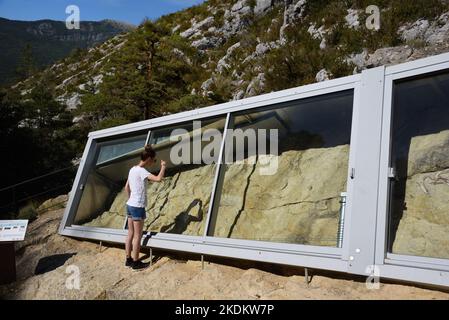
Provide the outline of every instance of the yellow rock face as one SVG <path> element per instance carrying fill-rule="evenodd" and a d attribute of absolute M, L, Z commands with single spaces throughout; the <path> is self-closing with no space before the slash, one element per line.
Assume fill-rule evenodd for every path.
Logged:
<path fill-rule="evenodd" d="M 340 193 L 346 190 L 347 167 L 349 151 L 348 145 L 333 148 L 311 149 L 303 151 L 287 151 L 278 157 L 278 169 L 274 175 L 261 175 L 262 164 L 258 161 L 255 165 L 243 164 L 234 164 L 230 166 L 226 173 L 214 236 L 266 241 L 332 246 L 336 246 L 340 204 Z"/>
<path fill-rule="evenodd" d="M 346 191 L 347 168 L 349 152 L 349 145 L 330 148 L 324 148 L 285 152 L 275 158 L 268 164 L 258 159 L 244 163 L 239 162 L 226 165 L 226 170 L 221 198 L 213 232 L 214 237 L 220 237 L 329 246 L 336 246 L 340 206 L 340 193 Z M 205 228 L 215 170 L 214 164 L 178 172 L 171 176 L 166 177 L 162 183 L 150 183 L 148 190 L 147 218 L 144 229 L 150 231 L 202 236 Z M 110 209 L 86 225 L 112 228 L 122 228 L 125 219 L 126 207 L 126 195 L 124 190 L 117 195 Z M 273 175 L 266 175 L 266 168 L 277 161 L 277 169 Z"/>
<path fill-rule="evenodd" d="M 402 215 L 393 245 L 393 253 L 408 255 L 442 258 L 449 258 L 449 131 L 444 131 L 440 133 L 416 137 L 411 140 L 409 155 L 407 177 L 405 184 L 404 208 L 396 208 L 396 214 Z"/>

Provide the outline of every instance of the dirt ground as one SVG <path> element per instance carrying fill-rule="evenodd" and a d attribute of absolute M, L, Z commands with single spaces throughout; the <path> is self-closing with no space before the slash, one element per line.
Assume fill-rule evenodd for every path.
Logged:
<path fill-rule="evenodd" d="M 5 286 L 0 286 L 0 298 L 7 299 L 444 299 L 449 299 L 449 292 L 403 284 L 381 283 L 378 290 L 367 290 L 364 278 L 351 278 L 342 274 L 332 274 L 314 271 L 311 283 L 307 285 L 302 268 L 290 268 L 274 265 L 232 260 L 216 259 L 205 262 L 203 270 L 202 263 L 194 256 L 181 256 L 168 252 L 156 252 L 153 266 L 137 273 L 124 266 L 124 249 L 119 246 L 104 246 L 100 248 L 98 243 L 78 240 L 57 235 L 57 231 L 64 209 L 59 209 L 42 215 L 35 221 L 29 225 L 26 240 L 16 245 L 18 282 Z M 149 257 L 144 255 L 144 261 L 149 261 Z"/>

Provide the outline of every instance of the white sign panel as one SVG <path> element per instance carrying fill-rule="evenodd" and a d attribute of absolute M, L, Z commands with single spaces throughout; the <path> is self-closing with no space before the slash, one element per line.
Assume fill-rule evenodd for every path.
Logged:
<path fill-rule="evenodd" d="M 0 220 L 0 242 L 9 241 L 22 241 L 24 240 L 27 227 L 28 223 L 28 220 Z"/>

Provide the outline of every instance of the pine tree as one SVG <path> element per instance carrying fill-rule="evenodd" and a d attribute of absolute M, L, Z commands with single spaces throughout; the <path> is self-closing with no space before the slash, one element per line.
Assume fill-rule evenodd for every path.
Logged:
<path fill-rule="evenodd" d="M 188 42 L 177 35 L 171 35 L 166 28 L 156 25 L 150 21 L 145 21 L 136 31 L 130 34 L 123 48 L 112 56 L 109 62 L 108 72 L 97 93 L 92 92 L 84 95 L 79 113 L 89 115 L 92 127 L 98 129 L 160 116 L 168 111 L 173 112 L 194 107 L 203 102 L 202 99 L 189 99 L 191 88 L 190 82 L 199 78 L 193 65 L 198 63 L 196 49 L 191 47 Z M 185 107 L 176 103 L 176 101 L 186 101 L 190 104 Z M 170 110 L 166 109 L 170 105 Z"/>
<path fill-rule="evenodd" d="M 26 44 L 23 49 L 21 57 L 19 66 L 16 71 L 17 74 L 19 79 L 24 79 L 28 78 L 36 72 L 37 70 L 36 62 L 34 56 L 32 47 L 30 44 Z"/>

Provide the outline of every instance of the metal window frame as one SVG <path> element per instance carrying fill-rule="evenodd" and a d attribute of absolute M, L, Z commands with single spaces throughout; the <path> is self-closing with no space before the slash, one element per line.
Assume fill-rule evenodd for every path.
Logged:
<path fill-rule="evenodd" d="M 152 130 L 159 127 L 221 115 L 226 116 L 228 127 L 231 115 L 235 112 L 254 109 L 350 89 L 354 89 L 354 97 L 350 152 L 348 172 L 346 219 L 344 225 L 344 236 L 342 248 L 309 246 L 248 240 L 217 238 L 208 236 L 206 232 L 210 222 L 211 212 L 207 216 L 207 227 L 203 236 L 192 236 L 168 234 L 147 234 L 143 241 L 148 247 L 249 260 L 260 261 L 345 272 L 351 274 L 370 275 L 368 267 L 375 265 L 379 268 L 381 278 L 386 278 L 449 287 L 449 260 L 392 254 L 386 252 L 388 187 L 388 170 L 390 153 L 392 96 L 393 81 L 449 69 L 449 52 L 435 56 L 393 66 L 381 67 L 365 70 L 360 74 L 313 84 L 213 106 L 90 133 L 74 183 L 59 231 L 61 235 L 99 240 L 124 243 L 127 230 L 121 230 L 71 226 L 73 207 L 80 199 L 79 183 L 84 178 L 98 139 L 109 138 L 132 132 L 143 130 Z M 211 196 L 215 197 L 215 191 L 220 172 L 220 165 L 217 165 Z M 223 155 L 224 138 L 219 156 Z M 355 179 L 349 179 L 353 173 Z"/>
<path fill-rule="evenodd" d="M 71 191 L 69 193 L 69 197 L 59 229 L 59 234 L 64 235 L 65 229 L 67 226 L 72 224 L 77 209 L 81 198 L 82 192 L 82 188 L 80 188 L 80 182 L 86 180 L 87 178 L 89 166 L 93 161 L 95 157 L 96 153 L 96 144 L 93 140 L 89 138 L 87 142 L 81 159 L 79 165 L 74 181 Z"/>
<path fill-rule="evenodd" d="M 223 132 L 223 138 L 221 144 L 217 164 L 216 162 L 215 174 L 212 186 L 212 190 L 210 200 L 203 238 L 206 241 L 212 224 L 214 227 L 215 225 L 217 214 L 217 208 L 216 201 L 221 198 L 221 191 L 223 182 L 224 174 L 224 170 L 223 165 L 225 157 L 225 151 L 226 141 L 228 138 L 228 131 L 233 124 L 233 118 L 230 112 L 226 114 L 226 120 Z"/>
<path fill-rule="evenodd" d="M 383 106 L 384 110 L 382 121 L 382 135 L 379 180 L 378 197 L 376 234 L 375 263 L 379 270 L 381 277 L 424 283 L 447 287 L 449 286 L 449 259 L 443 259 L 395 254 L 387 252 L 388 223 L 389 183 L 389 171 L 391 152 L 391 142 L 393 131 L 392 123 L 393 103 L 393 87 L 395 81 L 411 79 L 415 77 L 422 76 L 445 70 L 449 71 L 449 53 L 446 53 L 394 66 L 387 67 L 385 73 L 384 93 L 385 97 Z"/>
<path fill-rule="evenodd" d="M 354 89 L 355 83 L 360 82 L 361 75 L 359 74 L 327 81 L 303 86 L 262 95 L 212 106 L 179 113 L 129 124 L 97 131 L 89 133 L 89 138 L 96 139 L 115 136 L 141 130 L 147 130 L 174 124 L 222 115 L 239 111 L 252 109 L 260 107 L 273 106 L 282 103 L 326 94 L 345 90 Z"/>
<path fill-rule="evenodd" d="M 166 234 L 162 233 L 147 235 L 143 240 L 146 246 L 174 250 L 212 255 L 302 266 L 320 269 L 329 269 L 341 271 L 346 271 L 346 261 L 342 259 L 344 250 L 347 250 L 348 241 L 344 240 L 342 248 L 311 246 L 305 245 L 248 240 L 208 237 L 207 232 L 212 214 L 213 200 L 217 199 L 216 188 L 222 166 L 218 162 L 214 179 L 211 201 L 207 218 L 204 236 L 195 236 Z M 88 142 L 83 159 L 88 158 L 94 149 L 98 140 L 144 130 L 154 130 L 160 127 L 222 115 L 227 117 L 219 158 L 223 156 L 226 133 L 233 113 L 263 107 L 275 107 L 280 104 L 347 90 L 354 90 L 353 115 L 356 103 L 355 92 L 361 75 L 351 76 L 259 96 L 168 116 L 90 133 Z M 80 180 L 79 176 L 75 181 L 61 226 L 60 231 L 62 235 L 123 243 L 126 236 L 126 230 L 118 230 L 88 227 L 70 225 L 69 216 L 74 214 L 72 207 L 79 198 L 79 191 L 77 187 Z M 77 176 L 85 175 L 88 170 L 88 161 L 83 160 L 80 165 Z M 346 209 L 346 217 L 351 217 L 350 209 Z M 349 233 L 350 225 L 346 223 L 345 231 Z M 355 137 L 355 133 L 351 131 L 351 142 Z M 350 163 L 352 160 L 352 149 L 350 149 Z M 348 171 L 348 185 L 351 184 Z M 351 124 L 354 128 L 354 119 Z"/>

